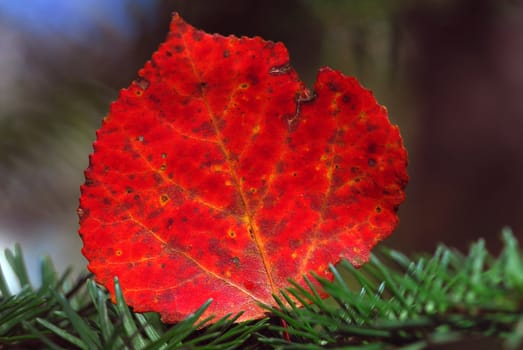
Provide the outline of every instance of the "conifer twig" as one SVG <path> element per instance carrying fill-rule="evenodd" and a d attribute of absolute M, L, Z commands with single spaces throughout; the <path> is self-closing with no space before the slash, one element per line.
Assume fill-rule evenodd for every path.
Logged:
<path fill-rule="evenodd" d="M 250 349 L 319 349 L 340 347 L 354 349 L 425 349 L 435 344 L 446 344 L 476 338 L 493 339 L 509 350 L 523 346 L 523 257 L 517 241 L 506 228 L 503 232 L 504 249 L 498 257 L 491 256 L 481 239 L 473 245 L 467 255 L 441 245 L 432 256 L 424 255 L 412 259 L 397 251 L 384 248 L 359 270 L 344 260 L 337 267 L 331 266 L 333 282 L 315 277 L 329 297 L 323 300 L 311 279 L 305 277 L 307 288 L 291 280 L 292 287 L 275 296 L 279 308 L 266 306 L 269 318 L 236 324 L 239 315 L 230 315 L 211 324 L 209 319 L 199 319 L 212 300 L 194 312 L 192 316 L 175 325 L 164 325 L 155 313 L 137 314 L 126 305 L 119 285 L 116 280 L 116 304 L 110 301 L 108 292 L 84 275 L 71 284 L 69 270 L 59 277 L 49 257 L 42 261 L 42 285 L 36 289 L 29 280 L 21 248 L 17 245 L 14 250 L 7 252 L 9 266 L 1 266 L 0 274 L 0 349 L 46 348 L 55 349 Z M 11 269 L 22 286 L 21 291 L 15 293 L 10 290 L 3 273 L 7 268 Z M 282 334 L 289 334 L 290 341 L 283 339 Z M 280 318 L 285 322 L 286 327 L 281 326 Z M 300 308 L 297 301 L 305 305 Z"/>

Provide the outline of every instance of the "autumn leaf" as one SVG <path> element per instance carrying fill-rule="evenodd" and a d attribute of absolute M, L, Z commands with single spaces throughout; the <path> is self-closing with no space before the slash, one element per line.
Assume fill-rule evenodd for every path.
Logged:
<path fill-rule="evenodd" d="M 328 265 L 344 257 L 357 266 L 367 261 L 372 246 L 392 232 L 398 222 L 396 210 L 404 198 L 407 156 L 397 127 L 391 125 L 384 107 L 378 105 L 371 92 L 362 88 L 355 79 L 328 68 L 321 68 L 312 92 L 306 88 L 290 65 L 287 51 L 283 44 L 257 38 L 211 35 L 191 27 L 175 14 L 168 38 L 139 73 L 139 78 L 120 94 L 98 132 L 80 201 L 80 233 L 84 242 L 83 252 L 96 279 L 113 293 L 113 277 L 118 276 L 127 302 L 137 311 L 158 311 L 165 322 L 176 322 L 190 314 L 210 298 L 214 300 L 207 312 L 219 317 L 244 310 L 241 320 L 262 317 L 264 312 L 259 303 L 275 305 L 272 295 L 289 286 L 288 279 L 303 281 L 302 276 L 312 271 L 329 278 Z"/>

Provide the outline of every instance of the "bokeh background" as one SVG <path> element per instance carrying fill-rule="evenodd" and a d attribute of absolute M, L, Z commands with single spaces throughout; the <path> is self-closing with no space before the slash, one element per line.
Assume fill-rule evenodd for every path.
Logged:
<path fill-rule="evenodd" d="M 129 85 L 139 69 L 166 36 L 171 13 L 178 10 L 187 21 L 207 31 L 240 35 L 259 35 L 267 39 L 285 42 L 291 54 L 291 62 L 307 83 L 312 86 L 318 68 L 325 64 L 356 77 L 388 108 L 392 122 L 400 125 L 410 156 L 408 198 L 400 210 L 401 224 L 386 244 L 404 251 L 432 251 L 439 241 L 466 251 L 470 242 L 482 236 L 493 250 L 499 249 L 499 231 L 505 225 L 512 227 L 517 237 L 523 238 L 523 49 L 523 3 L 512 0 L 434 0 L 430 1 L 370 0 L 250 0 L 80 0 L 0 0 L 0 248 L 10 247 L 20 241 L 28 259 L 31 274 L 36 277 L 39 258 L 45 254 L 51 255 L 60 271 L 73 264 L 78 272 L 84 269 L 76 212 L 80 186 L 97 127 L 120 89 Z"/>

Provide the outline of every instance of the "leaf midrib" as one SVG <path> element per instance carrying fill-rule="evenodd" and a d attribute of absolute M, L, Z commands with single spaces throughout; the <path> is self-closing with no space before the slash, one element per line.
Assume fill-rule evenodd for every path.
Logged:
<path fill-rule="evenodd" d="M 241 183 L 236 171 L 235 161 L 233 162 L 229 151 L 225 146 L 221 134 L 219 130 L 217 121 L 213 112 L 205 95 L 204 88 L 201 91 L 201 98 L 206 108 L 212 122 L 213 128 L 218 141 L 217 144 L 225 156 L 226 161 L 231 170 L 230 172 L 234 185 L 238 192 L 247 217 L 248 226 L 248 231 L 254 239 L 255 244 L 262 261 L 265 272 L 271 289 L 271 293 L 274 295 L 278 295 L 278 289 L 274 282 L 271 272 L 270 263 L 266 253 L 263 242 L 259 236 L 259 231 L 255 223 L 254 216 L 249 210 L 247 199 L 241 185 Z M 187 52 L 187 57 L 190 63 L 194 75 L 197 81 L 202 81 L 199 71 L 195 67 L 193 58 L 190 49 L 185 40 L 185 35 L 183 35 L 181 39 L 183 42 L 185 48 L 184 52 Z M 252 296 L 249 292 L 248 296 Z"/>

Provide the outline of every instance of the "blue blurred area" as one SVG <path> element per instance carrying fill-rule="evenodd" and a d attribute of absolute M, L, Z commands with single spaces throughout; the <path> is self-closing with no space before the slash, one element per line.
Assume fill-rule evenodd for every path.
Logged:
<path fill-rule="evenodd" d="M 131 39 L 139 34 L 136 24 L 130 16 L 134 13 L 140 13 L 141 17 L 152 21 L 159 4 L 159 0 L 95 0 L 79 1 L 57 0 L 31 0 L 21 1 L 1 0 L 0 5 L 0 19 L 5 21 L 17 30 L 45 40 L 54 35 L 59 34 L 75 41 L 82 41 L 90 40 L 97 36 L 103 35 L 102 30 L 111 30 L 116 32 L 127 39 Z"/>

